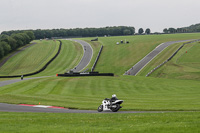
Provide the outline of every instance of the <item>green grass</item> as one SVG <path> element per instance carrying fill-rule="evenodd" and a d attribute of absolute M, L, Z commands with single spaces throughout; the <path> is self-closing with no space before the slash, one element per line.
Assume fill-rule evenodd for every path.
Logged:
<path fill-rule="evenodd" d="M 200 68 L 200 62 L 199 57 L 200 59 L 200 53 L 199 55 L 200 51 L 200 42 L 192 44 L 188 44 L 186 47 L 188 48 L 183 50 L 185 50 L 189 53 L 187 55 L 182 49 L 182 54 L 181 56 L 177 58 L 177 63 L 179 64 L 183 64 L 184 66 L 184 64 L 191 67 Z"/>
<path fill-rule="evenodd" d="M 197 43 L 188 44 L 183 47 L 173 59 L 157 70 L 150 76 L 155 77 L 169 78 L 174 79 L 172 78 L 179 79 L 187 79 L 200 80 L 200 63 L 199 59 L 200 47 L 200 43 L 197 42 Z M 186 52 L 187 50 L 187 54 Z"/>
<path fill-rule="evenodd" d="M 155 78 L 151 78 L 127 76 L 123 76 L 119 77 L 80 77 L 72 78 L 58 77 L 54 77 L 38 79 L 34 79 L 20 82 L 2 87 L 0 87 L 0 102 L 19 104 L 19 103 L 32 104 L 38 104 L 39 102 L 43 105 L 47 105 L 62 106 L 70 108 L 83 109 L 89 109 L 96 110 L 101 103 L 104 98 L 110 98 L 112 94 L 117 94 L 118 98 L 124 100 L 123 106 L 122 110 L 200 110 L 200 91 L 199 87 L 200 85 L 199 81 L 185 80 L 163 79 Z"/>
<path fill-rule="evenodd" d="M 101 72 L 110 72 L 114 73 L 118 75 L 121 75 L 135 64 L 145 56 L 157 46 L 162 43 L 165 42 L 179 40 L 194 39 L 199 38 L 200 33 L 196 33 L 194 34 L 177 34 L 157 35 L 151 35 L 129 36 L 109 37 L 99 37 L 99 41 L 104 47 L 98 63 L 95 70 Z M 116 42 L 120 42 L 120 40 L 125 40 L 125 39 L 131 43 L 125 45 L 125 44 L 116 45 Z M 88 38 L 89 41 L 92 38 Z"/>
<path fill-rule="evenodd" d="M 27 80 L 5 86 L 0 88 L 0 103 L 27 104 L 37 104 L 57 106 L 61 106 L 78 109 L 87 109 L 96 110 L 104 98 L 110 98 L 113 93 L 117 94 L 118 98 L 124 100 L 123 107 L 121 110 L 150 110 L 189 111 L 200 111 L 200 83 L 196 80 L 186 80 L 174 79 L 178 74 L 182 76 L 191 75 L 191 70 L 196 74 L 198 74 L 199 61 L 198 48 L 197 44 L 192 47 L 184 47 L 182 52 L 178 53 L 176 58 L 173 59 L 171 63 L 174 63 L 171 68 L 166 66 L 164 74 L 168 76 L 160 76 L 164 70 L 156 72 L 151 76 L 173 78 L 171 79 L 166 79 L 150 77 L 146 78 L 142 76 L 117 76 L 121 75 L 161 43 L 169 41 L 191 39 L 199 38 L 199 34 L 174 34 L 172 35 L 131 36 L 99 38 L 98 44 L 92 44 L 96 55 L 99 48 L 100 44 L 104 44 L 104 49 L 96 68 L 95 71 L 106 72 L 112 72 L 118 74 L 114 77 L 49 77 L 38 79 Z M 43 113 L 8 113 L 0 112 L 0 129 L 4 132 L 160 132 L 199 132 L 199 126 L 200 112 L 186 112 L 168 113 L 152 114 L 148 113 L 142 114 L 65 114 Z M 46 76 L 53 75 L 57 73 L 64 73 L 66 69 L 70 69 L 77 65 L 81 58 L 83 53 L 82 47 L 77 43 L 69 41 L 63 41 L 63 47 L 59 56 L 50 64 L 46 70 L 36 76 Z M 186 48 L 189 54 L 191 50 L 197 58 L 192 61 L 190 57 L 184 55 Z M 125 39 L 131 42 L 128 44 L 124 44 L 116 45 L 116 42 Z M 171 46 L 170 53 L 181 44 Z M 195 62 L 194 68 L 188 65 Z M 165 54 L 163 59 L 170 55 Z M 170 73 L 170 71 L 176 71 L 176 73 Z M 90 40 L 89 37 L 83 40 Z M 88 69 L 93 65 L 89 64 Z"/>
<path fill-rule="evenodd" d="M 166 113 L 160 113 L 128 114 L 67 114 L 45 113 L 7 113 L 1 112 L 0 122 L 0 126 L 1 132 L 44 132 L 52 133 L 57 132 L 82 132 L 80 133 L 87 132 L 97 132 L 101 133 L 114 132 L 131 132 L 129 133 L 137 132 L 142 133 L 146 132 L 151 133 L 180 133 L 184 132 L 191 133 L 196 133 L 200 132 L 200 112 L 188 112 Z"/>
<path fill-rule="evenodd" d="M 58 41 L 56 45 L 56 43 L 52 41 L 45 41 L 39 42 L 41 41 L 34 41 L 38 44 L 36 44 L 28 48 L 14 56 L 9 59 L 0 69 L 0 75 L 18 75 L 30 73 L 38 70 L 44 66 L 56 53 L 58 49 Z"/>
<path fill-rule="evenodd" d="M 81 45 L 80 44 L 73 41 L 66 40 L 62 40 L 62 46 L 60 54 L 56 57 L 56 58 L 45 70 L 38 74 L 34 75 L 34 76 L 38 77 L 39 76 L 49 76 L 56 75 L 58 73 L 63 73 L 67 70 L 73 69 L 80 61 L 83 55 L 83 50 Z"/>
<path fill-rule="evenodd" d="M 38 70 L 44 66 L 57 52 L 59 47 L 59 43 L 58 40 L 56 45 L 55 42 L 51 41 L 35 41 L 38 43 L 34 45 L 19 53 L 15 56 L 14 56 L 5 63 L 0 69 L 0 75 L 11 75 L 24 74 L 34 72 Z M 60 53 L 52 63 L 42 72 L 31 77 L 40 76 L 50 76 L 55 75 L 58 73 L 64 73 L 68 68 L 68 70 L 73 68 L 78 64 L 82 57 L 83 53 L 83 51 L 81 45 L 75 42 L 68 41 L 66 40 L 62 40 L 63 44 Z"/>

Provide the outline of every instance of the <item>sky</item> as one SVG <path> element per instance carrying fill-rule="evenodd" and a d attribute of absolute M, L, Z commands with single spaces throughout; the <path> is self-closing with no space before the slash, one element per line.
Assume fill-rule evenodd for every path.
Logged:
<path fill-rule="evenodd" d="M 137 33 L 139 28 L 144 28 L 142 29 L 150 28 L 152 32 L 162 32 L 164 28 L 169 28 L 171 27 L 176 28 L 189 26 L 193 24 L 200 23 L 200 19 L 199 15 L 200 11 L 200 0 L 0 0 L 0 33 L 3 31 L 15 30 L 38 29 L 52 29 L 63 28 L 67 29 L 72 28 L 100 27 L 113 26 L 131 26 L 135 27 Z"/>

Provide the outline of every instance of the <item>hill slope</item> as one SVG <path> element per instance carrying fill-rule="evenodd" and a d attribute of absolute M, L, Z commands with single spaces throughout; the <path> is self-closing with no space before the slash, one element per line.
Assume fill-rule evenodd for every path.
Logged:
<path fill-rule="evenodd" d="M 183 47 L 173 59 L 157 70 L 153 73 L 152 74 L 151 76 L 156 77 L 170 78 L 185 79 L 193 79 L 200 80 L 200 60 L 199 62 L 200 55 L 199 57 L 200 49 L 200 43 L 198 42 L 196 43 L 188 44 Z"/>
<path fill-rule="evenodd" d="M 44 66 L 57 52 L 59 47 L 59 43 L 57 40 L 56 43 L 53 41 L 48 41 L 42 40 L 44 41 L 35 41 L 38 43 L 33 46 L 32 46 L 12 57 L 0 68 L 0 75 L 18 75 L 25 74 L 37 71 L 38 70 Z M 45 71 L 33 76 L 43 76 L 56 75 L 56 73 L 64 73 L 67 69 L 71 69 L 77 65 L 82 57 L 83 51 L 81 46 L 77 43 L 65 40 L 62 40 L 63 43 L 60 54 L 58 56 L 46 69 Z"/>
<path fill-rule="evenodd" d="M 197 34 L 177 34 L 157 35 L 150 35 L 130 36 L 110 37 L 99 37 L 99 41 L 104 47 L 98 63 L 97 64 L 95 71 L 106 72 L 110 72 L 114 73 L 118 75 L 122 75 L 126 71 L 129 69 L 139 61 L 157 46 L 162 43 L 164 42 L 181 40 L 192 39 L 198 39 L 200 34 L 195 33 Z M 122 44 L 116 45 L 116 42 L 120 42 L 121 40 L 126 41 L 124 40 L 129 41 L 129 44 Z M 92 38 L 88 38 L 89 41 Z"/>
<path fill-rule="evenodd" d="M 19 75 L 28 73 L 33 72 L 42 68 L 47 61 L 48 61 L 54 56 L 58 49 L 58 46 L 59 42 L 47 41 L 43 40 L 42 42 L 38 41 L 34 41 L 38 44 L 36 44 L 22 51 L 9 59 L 0 69 L 0 75 Z"/>
<path fill-rule="evenodd" d="M 82 57 L 83 53 L 83 49 L 81 45 L 80 44 L 73 41 L 65 40 L 61 40 L 62 42 L 62 46 L 60 54 L 57 57 L 44 71 L 34 76 L 45 76 L 56 75 L 58 73 L 63 73 L 67 71 L 65 70 L 69 70 L 75 67 L 80 61 Z"/>

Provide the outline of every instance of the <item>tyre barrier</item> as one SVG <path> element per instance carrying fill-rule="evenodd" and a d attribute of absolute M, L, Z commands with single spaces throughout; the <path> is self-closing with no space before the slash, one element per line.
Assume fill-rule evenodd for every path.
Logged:
<path fill-rule="evenodd" d="M 95 61 L 95 62 L 92 67 L 91 72 L 93 72 L 99 59 L 101 53 L 103 49 L 103 44 L 100 49 L 97 57 Z"/>
<path fill-rule="evenodd" d="M 104 73 L 94 72 L 91 72 L 87 73 L 75 73 L 71 74 L 67 73 L 63 74 L 57 74 L 57 76 L 66 77 L 71 77 L 84 76 L 114 76 L 114 73 Z"/>
<path fill-rule="evenodd" d="M 23 75 L 24 77 L 27 76 L 31 76 L 39 73 L 45 70 L 50 63 L 58 56 L 61 50 L 62 44 L 63 43 L 59 40 L 58 40 L 60 43 L 59 48 L 55 56 L 50 60 L 39 70 L 38 71 L 26 74 Z M 21 77 L 22 75 L 15 75 L 11 76 L 0 76 L 0 78 L 12 78 Z"/>
<path fill-rule="evenodd" d="M 146 76 L 147 77 L 151 74 L 156 70 L 172 59 L 178 52 L 178 51 L 182 49 L 185 44 L 188 44 L 200 41 L 200 39 L 199 39 L 185 43 L 182 44 L 172 55 L 173 56 L 171 56 L 165 61 L 159 65 L 149 72 Z"/>

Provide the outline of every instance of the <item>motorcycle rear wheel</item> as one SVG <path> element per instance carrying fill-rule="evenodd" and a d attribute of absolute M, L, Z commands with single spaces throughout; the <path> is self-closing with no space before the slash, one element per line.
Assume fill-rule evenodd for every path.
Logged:
<path fill-rule="evenodd" d="M 103 105 L 100 105 L 97 110 L 98 112 L 102 112 L 103 110 Z"/>
<path fill-rule="evenodd" d="M 117 112 L 121 107 L 120 108 L 120 104 L 116 104 L 116 107 L 115 108 L 111 108 L 111 109 L 113 112 Z"/>

